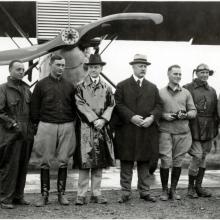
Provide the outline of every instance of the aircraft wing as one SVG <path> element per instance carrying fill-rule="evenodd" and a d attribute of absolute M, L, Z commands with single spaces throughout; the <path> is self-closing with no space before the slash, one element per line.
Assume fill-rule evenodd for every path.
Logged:
<path fill-rule="evenodd" d="M 35 59 L 48 53 L 55 50 L 59 49 L 63 47 L 75 47 L 81 42 L 85 42 L 90 40 L 96 37 L 102 36 L 106 34 L 111 35 L 115 34 L 117 35 L 121 35 L 134 32 L 138 38 L 138 32 L 146 29 L 150 29 L 157 24 L 159 24 L 163 21 L 163 17 L 159 14 L 147 13 L 120 13 L 122 14 L 109 15 L 87 25 L 74 29 L 70 28 L 63 31 L 56 37 L 52 40 L 48 42 L 39 45 L 35 45 L 30 47 L 25 48 L 21 48 L 12 50 L 0 51 L 0 65 L 5 65 L 9 64 L 11 60 L 15 59 L 19 59 L 23 62 L 26 62 Z"/>

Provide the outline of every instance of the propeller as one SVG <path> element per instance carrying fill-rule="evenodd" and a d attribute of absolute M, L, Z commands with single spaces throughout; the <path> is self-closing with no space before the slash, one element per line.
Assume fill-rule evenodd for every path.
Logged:
<path fill-rule="evenodd" d="M 53 40 L 47 42 L 39 45 L 34 45 L 30 47 L 16 49 L 3 51 L 0 51 L 0 65 L 8 65 L 12 59 L 19 59 L 23 62 L 27 62 L 37 58 L 51 52 L 65 47 L 69 48 L 73 48 L 79 45 L 79 43 L 89 41 L 96 37 L 100 37 L 109 34 L 120 34 L 124 30 L 130 27 L 134 28 L 138 31 L 138 28 L 143 28 L 150 23 L 146 22 L 149 21 L 155 24 L 159 24 L 163 21 L 163 17 L 159 14 L 149 13 L 121 13 L 107 16 L 100 19 L 91 23 L 78 28 L 69 28 L 62 30 L 60 34 L 56 36 Z M 129 31 L 133 31 L 132 29 Z"/>

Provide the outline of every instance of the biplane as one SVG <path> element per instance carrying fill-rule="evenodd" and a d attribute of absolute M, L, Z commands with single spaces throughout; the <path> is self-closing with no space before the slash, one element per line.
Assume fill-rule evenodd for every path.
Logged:
<path fill-rule="evenodd" d="M 61 53 L 66 59 L 67 65 L 65 74 L 71 81 L 76 82 L 80 80 L 80 76 L 84 70 L 83 65 L 88 47 L 93 47 L 97 51 L 103 39 L 112 41 L 117 39 L 118 40 L 185 41 L 191 41 L 192 44 L 201 44 L 218 45 L 220 42 L 219 14 L 220 2 L 164 2 L 142 1 L 121 1 L 79 0 L 77 1 L 56 1 L 0 2 L 0 19 L 3 21 L 0 27 L 0 36 L 4 36 L 12 38 L 20 36 L 26 38 L 30 44 L 30 48 L 20 48 L 8 51 L 0 51 L 0 65 L 7 65 L 11 59 L 18 58 L 25 62 L 29 62 L 30 67 L 27 72 L 31 81 L 32 68 L 39 65 L 37 58 L 52 52 Z M 37 38 L 38 44 L 33 46 L 29 38 Z M 110 83 L 114 86 L 110 79 L 103 75 Z"/>
<path fill-rule="evenodd" d="M 103 40 L 110 40 L 110 43 L 115 40 L 172 41 L 189 41 L 193 44 L 216 45 L 220 45 L 220 2 L 164 2 L 142 1 L 125 1 L 76 0 L 72 1 L 52 1 L 0 2 L 0 36 L 13 39 L 13 37 L 24 37 L 29 43 L 31 47 L 25 48 L 17 48 L 13 50 L 0 51 L 0 65 L 6 65 L 13 59 L 20 59 L 25 62 L 29 62 L 29 68 L 26 73 L 31 82 L 32 69 L 38 67 L 43 73 L 47 72 L 47 66 L 48 56 L 44 60 L 44 65 L 39 68 L 39 62 L 38 58 L 51 53 L 58 53 L 64 56 L 66 60 L 66 64 L 65 77 L 74 83 L 77 83 L 85 73 L 84 63 L 88 54 L 87 48 L 93 47 L 96 52 L 102 53 L 106 48 L 102 51 L 99 51 L 99 46 Z M 111 79 L 103 74 L 102 76 L 113 86 L 115 86 Z M 38 45 L 32 45 L 30 38 L 37 38 Z M 156 164 L 151 169 L 152 174 L 156 168 Z"/>

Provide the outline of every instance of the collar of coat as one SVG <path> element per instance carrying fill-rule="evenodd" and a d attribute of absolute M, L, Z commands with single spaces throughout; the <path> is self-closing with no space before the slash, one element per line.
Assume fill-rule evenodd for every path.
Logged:
<path fill-rule="evenodd" d="M 132 85 L 137 86 L 138 86 L 137 83 L 134 78 L 133 75 L 130 77 L 130 80 L 132 84 Z M 147 82 L 147 81 L 144 77 L 142 80 L 141 88 L 148 83 Z"/>
<path fill-rule="evenodd" d="M 48 77 L 50 77 L 48 78 L 55 82 L 61 82 L 59 81 L 63 80 L 63 76 L 61 75 L 60 77 L 56 77 L 54 76 L 50 73 Z"/>
<path fill-rule="evenodd" d="M 93 82 L 90 76 L 88 75 L 87 75 L 84 80 L 85 87 L 86 86 L 90 86 L 94 83 Z M 102 81 L 100 77 L 99 76 L 99 81 L 96 86 L 100 85 L 99 84 L 104 87 L 105 83 Z"/>
<path fill-rule="evenodd" d="M 210 90 L 210 88 L 207 82 L 201 80 L 197 78 L 193 80 L 193 82 L 194 88 L 203 87 L 208 90 Z"/>
<path fill-rule="evenodd" d="M 7 82 L 7 86 L 15 89 L 18 90 L 18 86 L 20 86 L 24 87 L 29 88 L 29 85 L 24 82 L 25 81 L 13 79 L 9 76 L 8 75 Z"/>

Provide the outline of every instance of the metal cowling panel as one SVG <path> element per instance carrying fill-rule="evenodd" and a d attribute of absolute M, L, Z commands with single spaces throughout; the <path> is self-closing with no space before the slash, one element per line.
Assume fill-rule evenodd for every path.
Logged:
<path fill-rule="evenodd" d="M 101 16 L 101 4 L 100 0 L 76 0 L 72 1 L 37 1 L 36 8 L 36 28 L 37 38 L 43 40 L 49 40 L 53 38 L 63 29 L 69 27 L 79 27 L 87 24 L 100 18 Z"/>

